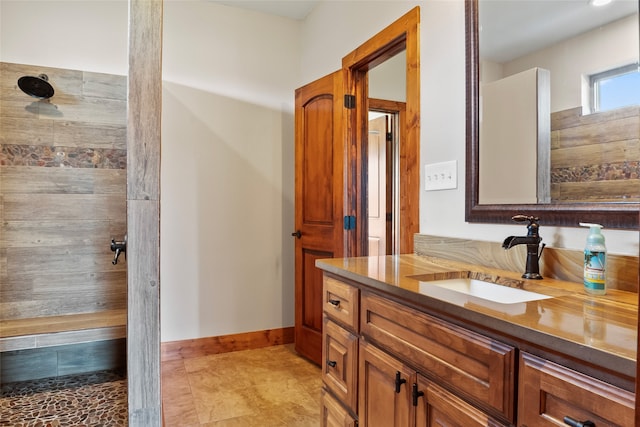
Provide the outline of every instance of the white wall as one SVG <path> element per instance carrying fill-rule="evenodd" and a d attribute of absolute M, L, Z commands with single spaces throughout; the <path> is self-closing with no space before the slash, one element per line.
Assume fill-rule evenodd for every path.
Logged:
<path fill-rule="evenodd" d="M 293 173 L 294 90 L 299 84 L 299 44 L 300 22 L 201 1 L 166 1 L 164 13 L 162 150 L 161 189 L 161 315 L 163 341 L 222 335 L 292 326 L 294 322 L 293 271 Z"/>
<path fill-rule="evenodd" d="M 393 101 L 406 102 L 406 51 L 403 51 L 379 65 L 368 71 L 368 86 L 369 97 Z"/>
<path fill-rule="evenodd" d="M 408 11 L 421 2 L 416 1 L 400 0 L 333 0 L 320 2 L 304 21 L 301 40 L 302 46 L 302 82 L 310 82 L 341 68 L 343 57 Z"/>
<path fill-rule="evenodd" d="M 128 8 L 127 0 L 62 1 L 52 0 L 41 1 L 33 0 L 0 0 L 0 61 L 5 62 L 44 66 L 123 75 L 128 73 Z"/>

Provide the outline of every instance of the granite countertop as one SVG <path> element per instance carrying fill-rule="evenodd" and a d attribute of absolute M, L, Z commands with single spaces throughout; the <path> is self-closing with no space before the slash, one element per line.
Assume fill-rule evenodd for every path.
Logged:
<path fill-rule="evenodd" d="M 318 260 L 316 264 L 320 269 L 360 283 L 364 286 L 426 310 L 485 331 L 495 331 L 500 335 L 506 335 L 533 346 L 542 347 L 588 364 L 598 366 L 629 378 L 635 378 L 638 304 L 638 294 L 616 290 L 608 290 L 605 296 L 592 296 L 585 293 L 582 284 L 551 279 L 535 280 L 523 280 L 520 273 L 483 267 L 437 258 L 410 254 L 406 255 L 362 257 Z M 547 299 L 509 304 L 501 304 L 457 292 L 439 288 L 428 281 L 459 276 L 468 272 L 486 280 L 546 295 Z"/>

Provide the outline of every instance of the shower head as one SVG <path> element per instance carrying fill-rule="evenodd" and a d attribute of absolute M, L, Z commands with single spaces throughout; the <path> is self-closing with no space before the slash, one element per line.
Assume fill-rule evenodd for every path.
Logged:
<path fill-rule="evenodd" d="M 18 79 L 18 85 L 21 90 L 30 96 L 41 99 L 46 99 L 51 98 L 54 94 L 54 89 L 48 81 L 48 76 L 45 74 L 41 74 L 37 76 L 23 76 Z"/>

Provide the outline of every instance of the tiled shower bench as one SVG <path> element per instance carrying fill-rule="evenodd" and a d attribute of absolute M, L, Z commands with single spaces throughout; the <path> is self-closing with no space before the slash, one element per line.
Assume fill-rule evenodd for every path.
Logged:
<path fill-rule="evenodd" d="M 102 370 L 120 369 L 126 367 L 126 329 L 127 313 L 126 309 L 88 313 L 20 319 L 4 320 L 0 321 L 0 377 L 2 383 L 90 372 Z"/>

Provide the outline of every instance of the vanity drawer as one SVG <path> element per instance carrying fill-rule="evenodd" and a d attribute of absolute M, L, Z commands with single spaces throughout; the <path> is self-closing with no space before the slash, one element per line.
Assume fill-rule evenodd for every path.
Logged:
<path fill-rule="evenodd" d="M 350 408 L 355 414 L 357 402 L 357 377 L 358 355 L 358 337 L 334 322 L 324 315 L 323 344 L 322 375 L 323 381 L 326 387 L 331 390 L 336 397 Z"/>
<path fill-rule="evenodd" d="M 322 416 L 321 425 L 323 427 L 356 427 L 358 422 L 350 415 L 348 411 L 341 406 L 339 402 L 332 397 L 325 389 L 322 389 L 322 411 L 321 418 Z"/>
<path fill-rule="evenodd" d="M 515 382 L 514 378 L 515 362 L 515 349 L 505 344 L 396 303 L 374 294 L 363 292 L 361 298 L 361 334 L 417 367 L 419 371 L 444 386 L 491 412 L 502 415 L 512 423 L 514 415 Z"/>
<path fill-rule="evenodd" d="M 518 412 L 518 425 L 526 425 L 530 427 L 564 425 L 564 417 L 569 417 L 580 422 L 591 421 L 597 426 L 614 426 L 629 427 L 634 426 L 634 393 L 632 393 L 549 361 L 524 353 L 520 360 L 520 370 Z"/>
<path fill-rule="evenodd" d="M 325 313 L 331 318 L 357 333 L 358 331 L 358 305 L 359 289 L 355 287 L 333 278 L 325 275 L 323 281 L 323 308 Z"/>

